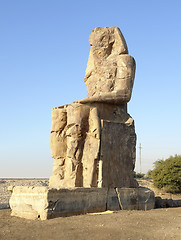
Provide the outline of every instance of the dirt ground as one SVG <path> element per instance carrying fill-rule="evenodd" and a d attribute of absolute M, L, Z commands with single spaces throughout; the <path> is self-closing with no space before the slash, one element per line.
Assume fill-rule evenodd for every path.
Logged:
<path fill-rule="evenodd" d="M 10 216 L 11 210 L 7 209 L 9 200 L 10 194 L 7 189 L 9 185 L 44 186 L 48 185 L 48 179 L 0 179 L 0 209 L 0 221 L 0 240 L 29 240 L 33 239 L 38 240 L 70 240 L 74 239 L 81 240 L 92 240 L 101 239 L 112 240 L 155 240 L 153 239 L 161 240 L 163 239 L 168 240 L 172 239 L 177 240 L 181 240 L 181 208 L 174 208 L 154 209 L 150 211 L 121 211 L 109 214 L 89 215 L 82 215 L 63 218 L 58 218 L 44 221 L 38 220 L 29 220 Z M 155 191 L 156 196 L 160 196 L 164 198 L 181 199 L 181 195 L 169 195 L 154 189 L 151 182 L 143 180 L 138 183 L 142 186 L 148 187 Z"/>
<path fill-rule="evenodd" d="M 16 217 L 11 217 L 9 208 L 0 210 L 0 240 L 29 240 L 33 239 L 40 240 L 61 240 L 59 239 L 67 240 L 74 239 L 83 240 L 96 239 L 103 240 L 101 239 L 138 240 L 155 240 L 153 239 L 161 240 L 163 239 L 168 240 L 172 239 L 181 240 L 181 208 L 170 208 L 166 209 L 155 209 L 148 211 L 127 211 L 123 210 L 115 213 L 98 215 L 83 215 L 52 219 L 43 221 L 39 220 L 28 220 Z"/>

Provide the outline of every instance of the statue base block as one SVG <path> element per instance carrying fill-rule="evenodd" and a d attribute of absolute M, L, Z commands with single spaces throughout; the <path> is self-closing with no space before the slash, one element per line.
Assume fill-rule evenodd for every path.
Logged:
<path fill-rule="evenodd" d="M 113 188 L 109 189 L 105 188 L 66 188 L 56 189 L 45 187 L 34 187 L 16 186 L 9 189 L 12 193 L 10 200 L 10 206 L 12 210 L 11 215 L 29 219 L 35 219 L 39 218 L 42 220 L 59 217 L 64 217 L 74 215 L 90 213 L 97 212 L 102 212 L 107 210 L 111 210 L 115 211 L 120 210 L 149 210 L 154 208 L 155 203 L 155 199 L 154 192 L 147 188 L 140 187 L 136 188 Z"/>

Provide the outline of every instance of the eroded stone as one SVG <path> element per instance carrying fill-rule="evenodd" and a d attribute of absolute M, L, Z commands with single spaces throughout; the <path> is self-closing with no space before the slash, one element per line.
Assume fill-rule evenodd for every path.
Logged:
<path fill-rule="evenodd" d="M 11 189 L 13 189 L 12 195 L 10 201 L 10 206 L 12 210 L 11 215 L 29 219 L 35 219 L 39 218 L 42 220 L 63 216 L 68 216 L 72 215 L 83 214 L 93 212 L 100 212 L 108 210 L 121 210 L 119 209 L 128 210 L 148 210 L 154 208 L 154 194 L 151 190 L 144 188 L 118 188 L 117 191 L 113 188 L 109 189 L 105 188 L 80 188 L 54 189 L 46 187 L 17 187 L 17 186 Z"/>
<path fill-rule="evenodd" d="M 136 136 L 134 126 L 134 121 L 126 111 L 124 105 L 117 105 L 101 103 L 81 104 L 75 103 L 64 107 L 64 114 L 66 111 L 67 121 L 66 125 L 64 125 L 64 130 L 59 130 L 55 132 L 51 131 L 51 140 L 54 144 L 53 149 L 55 159 L 53 169 L 53 175 L 50 179 L 50 186 L 55 188 L 68 187 L 135 187 L 136 183 L 133 177 L 133 171 L 135 163 L 135 152 Z M 52 118 L 52 125 L 55 126 L 54 121 L 57 121 L 57 118 Z M 56 115 L 53 112 L 58 110 L 53 108 L 52 112 L 52 116 Z"/>
<path fill-rule="evenodd" d="M 131 97 L 134 80 L 136 64 L 134 58 L 128 54 L 127 46 L 124 38 L 119 28 L 115 27 L 105 27 L 101 28 L 95 28 L 90 35 L 89 40 L 91 46 L 89 58 L 86 71 L 84 80 L 86 84 L 88 94 L 86 99 L 79 100 L 80 103 L 96 102 L 115 103 L 117 104 L 130 102 L 129 101 Z"/>

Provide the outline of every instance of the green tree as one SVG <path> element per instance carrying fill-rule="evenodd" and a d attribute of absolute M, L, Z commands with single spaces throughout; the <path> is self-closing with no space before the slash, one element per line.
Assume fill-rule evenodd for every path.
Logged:
<path fill-rule="evenodd" d="M 159 159 L 153 163 L 155 168 L 159 167 L 164 161 L 163 159 Z"/>
<path fill-rule="evenodd" d="M 181 192 L 181 155 L 174 155 L 176 156 L 171 156 L 167 159 L 165 161 L 163 160 L 159 160 L 154 163 L 154 169 L 152 172 L 152 176 L 154 185 L 158 188 L 160 189 L 164 188 L 166 192 L 176 193 Z"/>
<path fill-rule="evenodd" d="M 145 177 L 148 178 L 152 178 L 152 170 L 148 170 L 148 172 L 147 172 Z"/>

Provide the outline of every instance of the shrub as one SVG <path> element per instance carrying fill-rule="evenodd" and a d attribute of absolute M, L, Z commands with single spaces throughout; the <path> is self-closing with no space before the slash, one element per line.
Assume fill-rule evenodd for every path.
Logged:
<path fill-rule="evenodd" d="M 144 178 L 145 174 L 141 173 L 137 173 L 136 176 L 136 178 L 140 178 L 138 179 Z"/>
<path fill-rule="evenodd" d="M 171 156 L 167 159 L 165 161 L 163 160 L 159 160 L 154 163 L 155 166 L 153 171 L 152 172 L 152 176 L 154 185 L 158 188 L 161 189 L 163 188 L 166 192 L 177 193 L 181 192 L 181 155 L 174 155 L 176 156 Z"/>
<path fill-rule="evenodd" d="M 148 170 L 148 172 L 146 174 L 145 178 L 152 178 L 152 170 Z"/>

